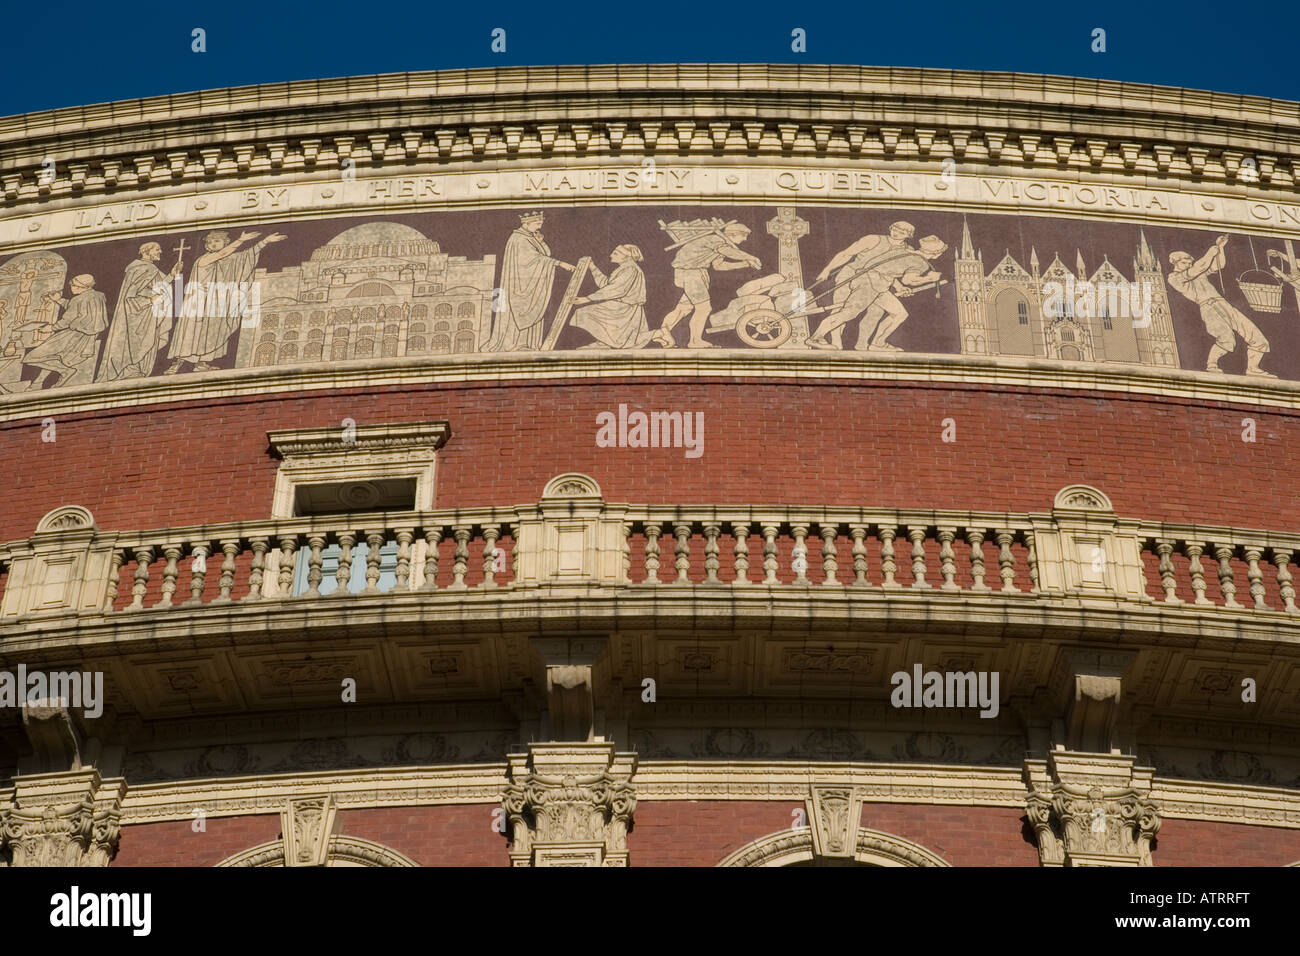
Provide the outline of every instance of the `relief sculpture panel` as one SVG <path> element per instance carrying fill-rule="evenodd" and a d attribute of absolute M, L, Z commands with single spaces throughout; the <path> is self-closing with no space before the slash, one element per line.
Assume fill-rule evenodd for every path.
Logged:
<path fill-rule="evenodd" d="M 851 353 L 867 357 L 895 352 L 1015 357 L 1046 362 L 1097 363 L 1300 380 L 1300 270 L 1292 240 L 1184 228 L 1003 214 L 870 208 L 700 205 L 468 210 L 293 221 L 248 229 L 177 232 L 28 252 L 0 260 L 0 392 L 8 393 L 227 369 L 370 360 L 580 350 L 732 349 Z"/>

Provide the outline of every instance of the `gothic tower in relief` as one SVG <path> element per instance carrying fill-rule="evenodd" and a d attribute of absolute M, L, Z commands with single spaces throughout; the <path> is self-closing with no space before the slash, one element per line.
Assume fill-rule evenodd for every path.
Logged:
<path fill-rule="evenodd" d="M 1049 283 L 1059 283 L 1063 289 L 1083 289 L 1086 282 L 1093 289 L 1121 288 L 1127 301 L 1131 282 L 1107 258 L 1089 275 L 1081 250 L 1076 250 L 1076 264 L 1072 271 L 1057 254 L 1041 272 L 1036 249 L 1031 249 L 1027 270 L 1009 252 L 986 274 L 981 253 L 974 248 L 968 225 L 964 221 L 961 248 L 955 262 L 962 354 L 1017 355 L 1085 362 L 1115 362 L 1178 367 L 1178 355 L 1170 319 L 1167 293 L 1161 268 L 1143 233 L 1140 237 L 1131 283 L 1149 304 L 1147 316 L 1136 319 L 1115 308 L 1104 294 L 1097 297 L 1096 307 L 1076 316 L 1074 302 L 1067 296 L 1059 307 L 1049 306 Z"/>

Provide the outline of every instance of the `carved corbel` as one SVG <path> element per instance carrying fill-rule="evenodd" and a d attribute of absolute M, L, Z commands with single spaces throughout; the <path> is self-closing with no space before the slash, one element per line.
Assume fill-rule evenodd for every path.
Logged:
<path fill-rule="evenodd" d="M 593 688 L 592 665 L 607 646 L 607 638 L 603 636 L 570 637 L 535 639 L 533 645 L 545 668 L 546 708 L 543 731 L 547 740 L 583 742 L 596 740 L 595 734 L 596 714 Z"/>

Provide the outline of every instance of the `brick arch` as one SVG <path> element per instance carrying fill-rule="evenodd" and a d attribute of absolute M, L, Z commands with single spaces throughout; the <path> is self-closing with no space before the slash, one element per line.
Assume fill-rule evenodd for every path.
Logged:
<path fill-rule="evenodd" d="M 733 852 L 717 865 L 721 867 L 776 867 L 816 861 L 811 827 L 806 826 L 778 831 L 759 838 Z M 929 867 L 949 867 L 949 863 L 921 845 L 895 835 L 859 827 L 852 862 L 877 866 Z"/>
<path fill-rule="evenodd" d="M 395 867 L 415 867 L 419 865 L 409 857 L 391 848 L 370 840 L 338 834 L 330 839 L 326 866 Z M 280 867 L 284 866 L 285 848 L 283 839 L 277 839 L 240 852 L 217 863 L 217 867 Z"/>

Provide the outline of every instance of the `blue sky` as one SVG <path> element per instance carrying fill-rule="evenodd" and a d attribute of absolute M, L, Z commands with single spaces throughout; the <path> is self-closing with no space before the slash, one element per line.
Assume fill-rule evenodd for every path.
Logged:
<path fill-rule="evenodd" d="M 655 0 L 597 4 L 581 0 L 554 3 L 423 0 L 262 2 L 119 4 L 54 1 L 11 6 L 0 41 L 0 115 L 199 89 L 318 77 L 511 64 L 642 62 L 819 62 L 1025 71 L 1148 82 L 1300 100 L 1300 5 L 1292 4 L 1090 2 L 973 4 L 912 0 L 805 3 Z M 496 26 L 506 29 L 506 53 L 492 53 L 490 33 Z M 191 30 L 206 29 L 207 53 L 191 52 Z M 806 30 L 807 53 L 791 52 L 791 30 Z M 1092 53 L 1092 30 L 1106 29 L 1106 53 Z"/>

